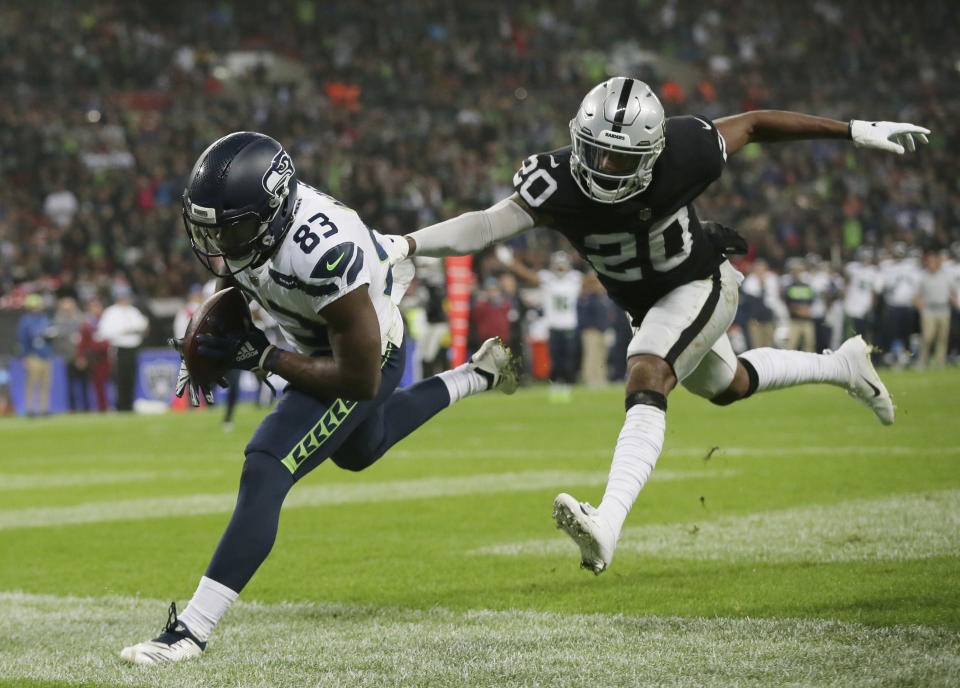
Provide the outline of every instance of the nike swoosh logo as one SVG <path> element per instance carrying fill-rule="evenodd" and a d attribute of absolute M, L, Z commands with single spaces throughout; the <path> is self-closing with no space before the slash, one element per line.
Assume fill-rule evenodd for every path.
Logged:
<path fill-rule="evenodd" d="M 706 130 L 710 130 L 711 128 L 710 124 L 704 120 L 698 117 L 694 117 L 694 120 L 695 119 L 702 124 L 704 129 Z"/>
<path fill-rule="evenodd" d="M 876 397 L 880 396 L 880 390 L 865 377 L 861 375 L 861 377 L 866 383 L 873 391 L 873 396 Z"/>
<path fill-rule="evenodd" d="M 332 263 L 328 262 L 326 264 L 326 270 L 331 271 L 339 264 L 343 258 L 345 254 L 341 253 L 337 260 Z"/>

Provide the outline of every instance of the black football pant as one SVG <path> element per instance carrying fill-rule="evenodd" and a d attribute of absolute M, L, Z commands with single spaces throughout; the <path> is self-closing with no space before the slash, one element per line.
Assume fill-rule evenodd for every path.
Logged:
<path fill-rule="evenodd" d="M 132 411 L 137 370 L 137 359 L 138 349 L 118 347 L 116 351 L 116 410 L 121 411 Z"/>

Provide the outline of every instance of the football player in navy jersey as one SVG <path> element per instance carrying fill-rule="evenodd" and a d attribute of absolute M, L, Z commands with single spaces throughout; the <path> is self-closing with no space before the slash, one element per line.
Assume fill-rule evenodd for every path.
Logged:
<path fill-rule="evenodd" d="M 289 384 L 271 413 L 264 418 L 248 442 L 235 510 L 190 603 L 179 617 L 172 603 L 166 627 L 159 637 L 122 649 L 121 659 L 140 665 L 179 661 L 200 656 L 214 627 L 268 555 L 275 540 L 281 506 L 294 484 L 328 458 L 341 468 L 357 472 L 369 467 L 393 445 L 446 407 L 467 396 L 495 388 L 510 394 L 517 388 L 517 374 L 508 351 L 496 337 L 485 341 L 469 362 L 403 389 L 398 388 L 405 364 L 404 323 L 397 306 L 412 276 L 412 265 L 392 266 L 380 243 L 383 237 L 367 228 L 354 210 L 297 179 L 292 160 L 276 140 L 256 132 L 237 132 L 217 140 L 197 159 L 183 196 L 183 218 L 189 239 L 200 260 L 214 273 L 229 280 L 273 318 L 293 351 L 277 348 L 258 328 L 227 337 L 199 334 L 201 354 L 222 360 L 232 368 L 281 375 Z M 177 395 L 187 392 L 195 407 L 202 393 L 212 404 L 212 395 L 193 381 L 182 365 Z"/>
<path fill-rule="evenodd" d="M 851 140 L 855 145 L 903 154 L 925 140 L 929 130 L 911 124 L 854 120 L 844 122 L 787 111 L 753 111 L 712 121 L 702 116 L 666 117 L 658 98 L 644 82 L 616 76 L 590 89 L 569 125 L 571 145 L 527 158 L 514 177 L 515 193 L 484 211 L 470 212 L 390 241 L 387 250 L 394 262 L 413 254 L 440 256 L 470 253 L 535 227 L 551 227 L 565 236 L 584 259 L 590 262 L 612 299 L 631 316 L 635 333 L 627 351 L 626 418 L 615 449 L 605 495 L 597 508 L 561 493 L 553 503 L 556 522 L 580 546 L 582 566 L 598 574 L 608 568 L 626 516 L 655 465 L 663 446 L 668 393 L 679 383 L 715 404 L 726 405 L 759 392 L 814 382 L 838 385 L 869 407 L 884 425 L 895 420 L 891 398 L 869 360 L 869 346 L 858 336 L 844 342 L 835 353 L 816 354 L 761 348 L 736 357 L 726 334 L 736 312 L 740 274 L 725 258 L 728 254 L 746 251 L 746 243 L 733 230 L 699 219 L 693 201 L 721 175 L 727 159 L 749 143 L 829 138 Z"/>

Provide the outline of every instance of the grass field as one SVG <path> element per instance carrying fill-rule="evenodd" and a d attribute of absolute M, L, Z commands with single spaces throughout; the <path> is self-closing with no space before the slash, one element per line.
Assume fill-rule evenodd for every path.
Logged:
<path fill-rule="evenodd" d="M 559 490 L 598 503 L 623 415 L 621 390 L 576 390 L 572 404 L 551 405 L 543 388 L 471 399 L 445 412 L 362 474 L 351 474 L 325 463 L 294 488 L 285 505 L 275 550 L 219 626 L 203 659 L 179 666 L 140 668 L 120 664 L 118 650 L 160 631 L 170 599 L 187 602 L 232 511 L 244 444 L 261 413 L 245 406 L 232 433 L 221 432 L 218 411 L 148 417 L 95 416 L 0 420 L 0 686 L 639 686 L 956 686 L 960 675 L 960 369 L 934 373 L 891 372 L 884 375 L 898 405 L 898 423 L 888 428 L 835 387 L 802 387 L 718 409 L 680 390 L 671 397 L 665 453 L 630 517 L 611 569 L 599 578 L 579 569 L 576 547 L 552 526 L 551 503 Z"/>

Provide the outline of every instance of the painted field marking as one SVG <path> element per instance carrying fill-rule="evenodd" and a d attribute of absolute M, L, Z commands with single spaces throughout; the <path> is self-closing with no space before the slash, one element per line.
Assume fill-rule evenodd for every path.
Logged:
<path fill-rule="evenodd" d="M 607 478 L 606 471 L 525 471 L 517 472 L 367 483 L 333 483 L 295 486 L 286 499 L 283 509 L 355 503 L 415 500 L 425 498 L 532 491 L 546 488 L 565 489 L 575 485 L 604 485 Z M 233 512 L 237 493 L 228 493 L 138 498 L 126 500 L 92 502 L 69 506 L 50 506 L 0 510 L 0 530 L 114 521 L 126 521 L 208 514 Z M 732 477 L 737 471 L 727 470 L 671 471 L 665 470 L 654 474 L 654 479 L 661 481 Z"/>
<path fill-rule="evenodd" d="M 169 482 L 186 479 L 196 480 L 196 479 L 222 475 L 227 471 L 226 467 L 217 470 L 191 471 L 178 470 L 170 471 L 125 471 L 121 470 L 109 471 L 98 470 L 88 471 L 42 473 L 0 473 L 0 492 L 11 491 L 104 485 L 124 483 L 147 482 L 162 480 Z"/>
<path fill-rule="evenodd" d="M 650 557 L 741 562 L 745 560 L 830 562 L 868 560 L 905 560 L 956 555 L 960 550 L 960 490 L 942 490 L 872 499 L 851 500 L 833 504 L 815 505 L 680 523 L 633 526 L 624 529 L 616 553 L 628 552 Z M 470 550 L 468 554 L 514 556 L 570 554 L 577 551 L 570 539 L 560 534 L 555 538 L 523 541 Z"/>
<path fill-rule="evenodd" d="M 946 447 L 874 446 L 809 446 L 787 447 L 726 447 L 721 445 L 713 454 L 713 459 L 725 456 L 739 457 L 828 456 L 842 455 L 897 456 L 906 455 L 953 456 L 960 455 L 960 446 Z M 446 458 L 450 459 L 553 458 L 601 458 L 612 459 L 614 445 L 608 445 L 579 449 L 558 449 L 524 448 L 493 450 L 480 448 L 474 449 L 458 449 L 391 450 L 389 457 L 404 459 L 433 459 Z M 664 448 L 662 457 L 704 458 L 710 451 L 712 446 L 686 447 L 668 447 Z"/>

